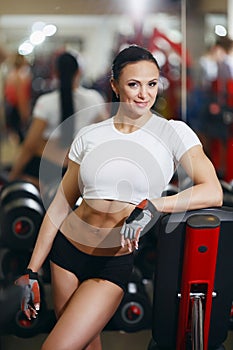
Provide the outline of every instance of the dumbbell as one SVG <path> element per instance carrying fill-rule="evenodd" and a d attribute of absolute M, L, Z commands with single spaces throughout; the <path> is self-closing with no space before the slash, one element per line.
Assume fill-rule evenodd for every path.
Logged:
<path fill-rule="evenodd" d="M 9 324 L 16 313 L 19 307 L 21 292 L 15 285 L 11 284 L 10 284 L 5 280 L 0 279 L 0 311 L 1 309 L 0 316 L 0 325 L 1 333 L 5 333 L 7 332 L 9 328 L 8 329 Z"/>
<path fill-rule="evenodd" d="M 29 338 L 37 335 L 43 333 L 49 333 L 52 329 L 56 323 L 56 319 L 55 314 L 53 310 L 49 310 L 45 307 L 42 306 L 38 314 L 36 319 L 28 320 L 25 316 L 22 311 L 17 311 L 15 315 L 11 321 L 8 325 L 8 332 L 11 334 L 21 338 Z"/>
<path fill-rule="evenodd" d="M 1 259 L 1 269 L 3 277 L 5 280 L 10 282 L 15 280 L 18 276 L 23 274 L 27 266 L 30 259 L 31 253 L 28 251 L 12 251 L 8 250 L 6 251 L 5 251 Z"/>
<path fill-rule="evenodd" d="M 0 191 L 8 182 L 8 172 L 1 170 L 0 173 Z"/>
<path fill-rule="evenodd" d="M 35 242 L 44 214 L 44 209 L 38 189 L 31 183 L 23 181 L 17 181 L 9 183 L 3 187 L 0 196 L 0 244 L 5 247 L 15 250 L 20 250 L 31 249 Z"/>
<path fill-rule="evenodd" d="M 108 324 L 105 329 L 108 330 L 116 330 L 123 331 L 128 333 L 135 332 L 145 329 L 150 329 L 151 327 L 152 306 L 147 293 L 144 287 L 141 272 L 135 267 L 130 281 L 128 284 L 128 288 L 116 312 Z"/>
<path fill-rule="evenodd" d="M 11 282 L 15 280 L 19 276 L 23 274 L 28 265 L 31 256 L 31 252 L 27 250 L 14 251 L 6 249 L 2 249 L 0 252 L 0 272 L 1 272 L 0 276 L 7 282 Z M 50 262 L 48 257 L 43 264 L 39 272 L 40 277 L 43 283 L 49 284 L 51 283 L 51 279 Z"/>

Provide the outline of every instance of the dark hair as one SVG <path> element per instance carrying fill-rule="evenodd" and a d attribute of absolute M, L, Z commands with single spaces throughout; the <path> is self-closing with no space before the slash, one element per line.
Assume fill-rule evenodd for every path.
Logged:
<path fill-rule="evenodd" d="M 231 38 L 227 37 L 221 37 L 216 40 L 215 45 L 220 47 L 226 51 L 226 53 L 229 53 L 233 48 L 233 40 Z"/>
<path fill-rule="evenodd" d="M 160 68 L 159 65 L 157 61 L 150 51 L 147 50 L 147 49 L 137 45 L 130 45 L 130 46 L 126 48 L 119 52 L 113 61 L 112 68 L 112 77 L 114 80 L 118 80 L 122 70 L 127 64 L 134 63 L 141 61 L 149 61 L 154 63 L 160 72 Z M 112 107 L 111 116 L 115 114 L 118 108 L 119 99 L 113 91 L 112 94 L 112 103 L 113 103 Z"/>
<path fill-rule="evenodd" d="M 58 56 L 55 63 L 57 72 L 59 77 L 60 84 L 59 87 L 60 93 L 61 115 L 61 120 L 60 120 L 62 124 L 61 129 L 61 133 L 60 142 L 63 147 L 67 147 L 71 142 L 73 138 L 73 118 L 68 118 L 74 114 L 73 92 L 72 94 L 74 77 L 79 68 L 77 60 L 71 53 L 65 52 Z M 67 121 L 63 123 L 66 119 Z"/>
<path fill-rule="evenodd" d="M 137 62 L 142 61 L 149 61 L 154 63 L 158 69 L 159 70 L 161 69 L 160 68 L 157 61 L 150 51 L 142 47 L 136 45 L 132 45 L 128 47 L 119 52 L 117 56 L 115 58 L 112 65 L 112 77 L 117 81 L 123 68 L 128 64 Z"/>

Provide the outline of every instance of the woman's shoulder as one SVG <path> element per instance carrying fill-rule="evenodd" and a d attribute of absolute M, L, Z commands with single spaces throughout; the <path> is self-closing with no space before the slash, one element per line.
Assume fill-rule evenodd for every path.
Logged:
<path fill-rule="evenodd" d="M 152 121 L 157 128 L 159 126 L 164 128 L 165 127 L 170 128 L 176 130 L 186 129 L 190 129 L 190 128 L 186 122 L 182 120 L 174 119 L 167 119 L 159 114 L 153 113 Z"/>
<path fill-rule="evenodd" d="M 167 129 L 168 126 L 169 128 L 169 120 L 162 116 L 162 115 L 155 113 L 154 114 L 153 112 L 152 117 L 148 125 L 148 127 L 157 132 L 159 132 L 165 129 Z"/>
<path fill-rule="evenodd" d="M 94 98 L 99 100 L 100 99 L 104 101 L 104 99 L 101 93 L 98 91 L 92 88 L 87 88 L 83 86 L 79 86 L 75 91 L 75 95 L 76 95 L 78 99 L 78 97 L 89 98 Z"/>
<path fill-rule="evenodd" d="M 49 103 L 50 101 L 53 102 L 53 101 L 58 99 L 59 95 L 57 90 L 52 90 L 54 91 L 50 91 L 42 94 L 37 98 L 36 102 L 39 103 Z"/>
<path fill-rule="evenodd" d="M 149 130 L 154 134 L 157 135 L 162 139 L 168 143 L 174 142 L 173 141 L 175 137 L 175 139 L 179 138 L 183 143 L 185 139 L 191 138 L 189 139 L 197 138 L 196 134 L 192 129 L 186 122 L 182 120 L 172 119 L 167 119 L 158 115 L 153 115 L 152 124 L 148 125 Z"/>
<path fill-rule="evenodd" d="M 171 119 L 168 121 L 170 126 L 176 131 L 178 132 L 183 130 L 184 132 L 187 131 L 193 131 L 189 125 L 184 121 L 182 120 L 177 120 Z"/>

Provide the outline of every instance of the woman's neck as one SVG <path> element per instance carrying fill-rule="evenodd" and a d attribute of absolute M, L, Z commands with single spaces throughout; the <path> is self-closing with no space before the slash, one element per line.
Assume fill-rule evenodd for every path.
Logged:
<path fill-rule="evenodd" d="M 124 133 L 130 133 L 135 131 L 139 129 L 144 126 L 151 117 L 153 113 L 149 112 L 144 115 L 134 118 L 129 117 L 118 113 L 114 116 L 114 124 L 117 130 Z"/>

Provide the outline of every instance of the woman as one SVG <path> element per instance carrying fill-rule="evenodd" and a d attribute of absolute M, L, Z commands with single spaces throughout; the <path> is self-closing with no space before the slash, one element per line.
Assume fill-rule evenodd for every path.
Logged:
<path fill-rule="evenodd" d="M 5 79 L 4 86 L 4 109 L 6 121 L 6 125 L 10 132 L 16 135 L 18 139 L 17 142 L 22 143 L 24 139 L 26 131 L 28 127 L 30 118 L 31 110 L 31 87 L 32 79 L 30 66 L 24 56 L 18 53 L 16 53 L 12 58 L 12 67 L 7 75 Z"/>
<path fill-rule="evenodd" d="M 154 104 L 158 92 L 159 68 L 154 56 L 145 49 L 137 46 L 130 46 L 119 53 L 113 62 L 111 84 L 115 96 L 120 102 L 117 114 L 105 121 L 83 128 L 76 137 L 70 149 L 68 169 L 62 181 L 55 197 L 46 214 L 29 264 L 27 273 L 17 281 L 23 285 L 29 281 L 35 293 L 34 306 L 23 305 L 27 317 L 35 317 L 39 307 L 38 288 L 35 274 L 40 268 L 50 251 L 54 305 L 58 321 L 43 345 L 41 350 L 76 350 L 80 349 L 101 350 L 100 333 L 115 312 L 122 298 L 133 267 L 133 252 L 138 246 L 139 235 L 144 233 L 157 219 L 160 212 L 172 212 L 214 206 L 222 206 L 222 191 L 213 167 L 203 152 L 200 141 L 187 125 L 180 121 L 168 121 L 152 113 L 151 108 Z M 161 197 L 161 193 L 169 182 L 174 172 L 174 165 L 177 161 L 181 164 L 195 183 L 193 187 L 168 197 Z M 79 207 L 72 210 L 77 200 L 82 195 L 83 199 Z"/>
<path fill-rule="evenodd" d="M 56 74 L 58 81 L 58 88 L 51 92 L 40 96 L 37 101 L 33 111 L 33 120 L 14 164 L 9 174 L 9 182 L 18 179 L 23 179 L 31 182 L 39 187 L 39 176 L 42 184 L 47 185 L 53 182 L 62 167 L 66 170 L 67 165 L 65 161 L 68 147 L 73 139 L 73 135 L 82 127 L 105 118 L 104 98 L 95 90 L 83 88 L 80 84 L 81 71 L 76 57 L 72 54 L 68 52 L 64 52 L 57 57 L 55 64 Z M 40 170 L 41 160 L 43 154 L 43 168 L 46 168 L 46 172 Z M 80 112 L 92 106 L 96 108 L 90 108 L 84 113 Z"/>

